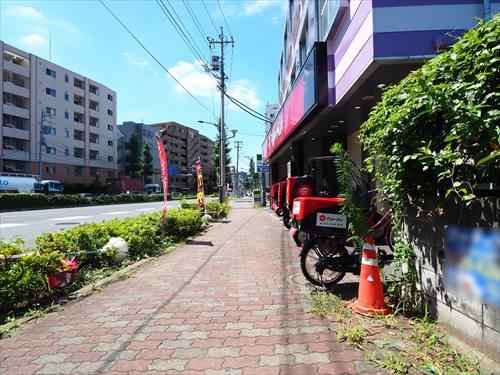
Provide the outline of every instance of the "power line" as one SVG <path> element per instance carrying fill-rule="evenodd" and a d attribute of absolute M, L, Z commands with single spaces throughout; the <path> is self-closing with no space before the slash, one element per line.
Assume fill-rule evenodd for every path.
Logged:
<path fill-rule="evenodd" d="M 217 35 L 219 31 L 218 32 L 217 26 L 216 26 L 214 21 L 213 20 L 207 7 L 206 6 L 205 2 L 206 1 L 202 0 L 202 4 L 212 24 L 216 32 Z"/>
<path fill-rule="evenodd" d="M 183 85 L 171 74 L 168 70 L 150 51 L 127 27 L 112 11 L 102 0 L 98 0 L 103 6 L 115 19 L 142 48 L 153 58 L 170 77 L 185 91 L 201 106 L 208 112 L 211 113 L 207 106 L 206 106 L 198 99 Z"/>
<path fill-rule="evenodd" d="M 263 121 L 267 121 L 272 122 L 271 119 L 269 119 L 264 115 L 255 110 L 241 102 L 233 97 L 226 93 L 225 92 L 226 97 L 231 100 L 231 101 L 242 109 L 246 108 L 248 111 L 246 112 L 250 111 L 256 114 L 256 115 L 253 116 L 255 117 L 259 116 L 262 117 Z"/>
<path fill-rule="evenodd" d="M 239 134 L 250 136 L 261 137 L 265 137 L 265 135 L 261 135 L 257 134 L 249 133 L 238 131 Z"/>
<path fill-rule="evenodd" d="M 217 0 L 218 5 L 224 21 L 227 28 L 231 37 L 232 37 L 232 34 L 229 27 L 225 16 L 219 0 Z"/>
<path fill-rule="evenodd" d="M 205 40 L 208 35 L 204 30 L 196 15 L 194 11 L 187 0 L 183 0 L 184 5 L 186 8 L 190 16 L 203 39 Z"/>
<path fill-rule="evenodd" d="M 166 1 L 174 13 L 175 17 L 168 9 L 163 0 L 157 0 L 157 3 L 162 10 L 164 14 L 181 38 L 197 59 L 202 61 L 207 65 L 207 58 L 203 54 L 191 35 L 180 18 L 172 5 L 169 0 Z"/>
<path fill-rule="evenodd" d="M 254 117 L 260 120 L 265 122 L 270 120 L 263 118 L 253 113 L 248 110 L 232 97 L 226 94 L 226 95 L 232 103 L 238 107 L 245 112 Z"/>

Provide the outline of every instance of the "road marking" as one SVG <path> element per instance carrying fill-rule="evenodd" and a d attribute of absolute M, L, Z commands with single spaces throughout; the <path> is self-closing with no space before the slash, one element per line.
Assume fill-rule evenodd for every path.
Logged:
<path fill-rule="evenodd" d="M 4 224 L 0 224 L 0 227 L 1 229 L 15 227 L 21 226 L 25 226 L 29 224 L 12 223 L 6 223 Z"/>
<path fill-rule="evenodd" d="M 140 209 L 135 210 L 137 211 L 146 211 L 153 210 L 156 208 L 142 208 Z"/>
<path fill-rule="evenodd" d="M 74 216 L 72 217 L 67 217 L 53 218 L 49 220 L 54 221 L 59 221 L 68 220 L 72 220 L 87 219 L 92 217 L 90 216 Z"/>
<path fill-rule="evenodd" d="M 103 213 L 103 215 L 117 215 L 129 213 L 131 211 L 115 211 L 117 212 L 113 212 Z"/>

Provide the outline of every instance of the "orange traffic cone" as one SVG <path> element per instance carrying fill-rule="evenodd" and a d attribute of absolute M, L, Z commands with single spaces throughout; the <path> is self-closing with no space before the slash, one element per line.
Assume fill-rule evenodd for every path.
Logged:
<path fill-rule="evenodd" d="M 362 256 L 360 278 L 358 293 L 358 299 L 351 304 L 352 309 L 360 314 L 373 316 L 378 315 L 388 315 L 390 312 L 384 301 L 383 291 L 377 257 L 377 251 L 374 245 L 374 240 L 370 235 L 365 239 L 365 243 L 362 252 Z"/>

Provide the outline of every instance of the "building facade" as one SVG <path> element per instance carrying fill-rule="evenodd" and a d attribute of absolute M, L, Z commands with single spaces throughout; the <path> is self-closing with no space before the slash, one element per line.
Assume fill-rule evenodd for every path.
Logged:
<path fill-rule="evenodd" d="M 200 158 L 204 180 L 205 190 L 209 191 L 214 183 L 215 173 L 211 163 L 212 153 L 213 155 L 214 142 L 207 137 L 203 135 L 197 130 L 180 124 L 176 122 L 165 122 L 148 125 L 158 131 L 166 129 L 162 133 L 162 138 L 166 151 L 168 165 L 178 172 L 169 176 L 169 190 L 184 193 L 193 193 L 196 189 L 196 182 L 194 170 L 194 165 L 196 158 Z"/>
<path fill-rule="evenodd" d="M 364 153 L 358 139 L 360 125 L 368 119 L 370 111 L 379 100 L 385 88 L 398 82 L 429 59 L 450 47 L 458 36 L 477 24 L 478 19 L 488 19 L 490 15 L 500 11 L 500 0 L 302 0 L 288 2 L 288 11 L 283 38 L 283 48 L 279 65 L 278 80 L 280 109 L 263 143 L 263 158 L 271 167 L 271 184 L 287 178 L 312 172 L 308 159 L 330 155 L 329 148 L 336 142 L 342 142 L 357 165 L 363 166 Z M 466 301 L 450 303 L 435 297 L 430 297 L 435 305 L 436 317 L 454 329 L 456 333 L 486 352 L 495 347 L 494 353 L 498 358 L 498 341 L 500 336 L 499 309 L 485 305 L 474 306 Z M 444 296 L 445 292 L 422 270 L 420 283 L 424 289 L 430 288 Z M 328 178 L 329 171 L 315 170 L 316 177 Z M 488 314 L 475 313 L 478 309 Z"/>
<path fill-rule="evenodd" d="M 0 41 L 0 69 L 2 73 L 0 88 L 2 99 L 0 114 L 2 121 L 0 140 L 0 168 L 1 172 L 32 174 L 40 174 L 40 153 L 41 155 L 41 178 L 58 180 L 67 184 L 89 184 L 98 182 L 103 185 L 107 177 L 113 177 L 117 171 L 116 136 L 117 97 L 116 92 L 97 82 L 29 53 L 20 50 Z"/>
<path fill-rule="evenodd" d="M 117 158 L 118 174 L 125 176 L 125 157 L 127 153 L 126 146 L 127 143 L 134 134 L 136 134 L 142 150 L 147 143 L 150 148 L 153 159 L 152 163 L 153 167 L 152 183 L 161 184 L 161 174 L 157 143 L 155 134 L 158 130 L 143 123 L 137 123 L 129 121 L 117 126 Z"/>
<path fill-rule="evenodd" d="M 266 135 L 269 130 L 270 130 L 272 123 L 274 120 L 280 108 L 280 104 L 271 104 L 267 103 L 265 109 L 265 115 L 267 119 L 270 119 L 270 121 L 266 121 L 265 123 L 265 127 Z"/>

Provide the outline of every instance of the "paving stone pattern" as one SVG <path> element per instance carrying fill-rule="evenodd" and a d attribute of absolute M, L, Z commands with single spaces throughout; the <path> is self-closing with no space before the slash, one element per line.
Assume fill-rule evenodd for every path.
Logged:
<path fill-rule="evenodd" d="M 262 210 L 252 208 L 252 202 L 235 202 L 228 223 L 217 224 L 194 242 L 140 269 L 134 277 L 110 285 L 102 291 L 55 312 L 25 327 L 8 338 L 0 340 L 0 374 L 93 374 L 97 373 L 130 374 L 269 374 L 336 374 L 383 373 L 364 360 L 361 353 L 342 343 L 338 343 L 329 323 L 306 312 L 308 290 L 300 273 L 297 247 L 292 242 L 289 234 L 275 218 Z"/>

